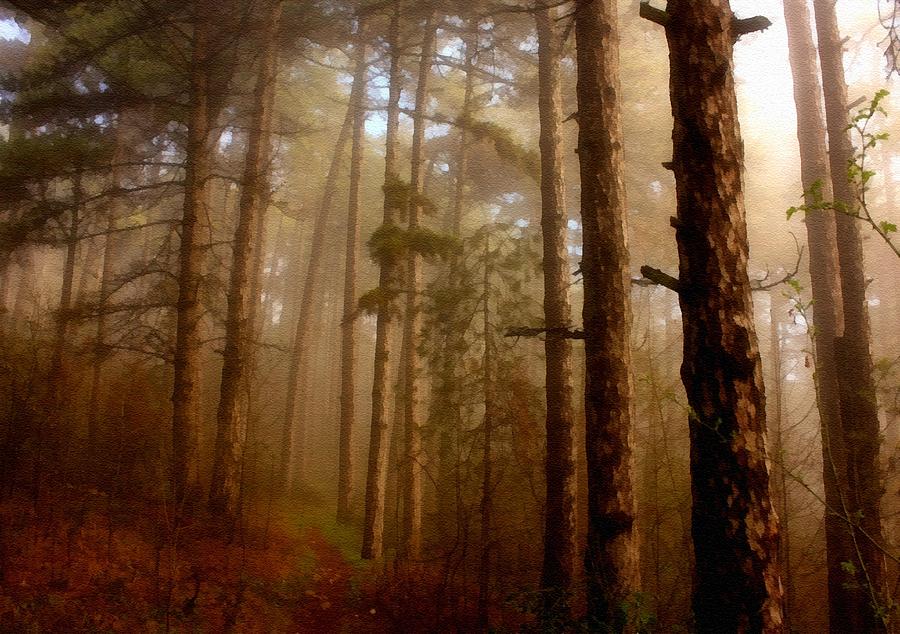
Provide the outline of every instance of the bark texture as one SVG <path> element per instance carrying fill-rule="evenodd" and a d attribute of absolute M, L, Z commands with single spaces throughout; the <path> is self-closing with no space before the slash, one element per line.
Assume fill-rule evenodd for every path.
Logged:
<path fill-rule="evenodd" d="M 585 558 L 588 598 L 588 620 L 595 626 L 602 625 L 619 632 L 627 628 L 626 602 L 639 588 L 639 576 L 632 440 L 634 387 L 631 372 L 631 336 L 630 277 L 626 233 L 626 207 L 620 101 L 617 3 L 611 0 L 579 0 L 575 10 L 578 74 L 579 146 L 584 251 L 581 267 L 584 277 L 584 322 L 586 361 L 585 402 L 588 479 L 588 531 Z"/>
<path fill-rule="evenodd" d="M 733 76 L 733 16 L 728 2 L 709 0 L 671 0 L 668 5 L 667 38 L 670 50 L 671 98 L 674 119 L 673 162 L 677 194 L 676 236 L 680 263 L 680 301 L 684 334 L 684 355 L 681 372 L 690 408 L 692 531 L 696 562 L 693 606 L 697 632 L 782 632 L 782 589 L 777 563 L 779 525 L 770 497 L 766 444 L 765 400 L 760 357 L 753 319 L 750 285 L 747 272 L 748 250 L 741 172 L 743 160 Z"/>
<path fill-rule="evenodd" d="M 383 543 L 387 455 L 389 366 L 390 346 L 394 328 L 394 302 L 391 296 L 396 292 L 398 259 L 394 254 L 386 253 L 380 263 L 379 289 L 381 302 L 377 317 L 369 453 L 367 469 L 366 498 L 361 557 L 365 559 L 380 559 L 383 552 Z M 400 10 L 399 2 L 395 2 L 389 31 L 390 81 L 387 115 L 385 158 L 385 200 L 383 218 L 383 229 L 389 230 L 395 226 L 398 212 L 396 205 L 397 196 L 392 194 L 391 189 L 399 180 L 396 167 L 397 140 L 399 128 L 399 106 L 401 91 L 400 51 L 398 47 Z"/>
<path fill-rule="evenodd" d="M 865 593 L 849 585 L 843 562 L 856 560 L 852 531 L 842 515 L 848 467 L 840 402 L 839 370 L 835 354 L 835 344 L 838 334 L 843 332 L 843 308 L 836 238 L 836 219 L 833 211 L 819 211 L 805 215 L 810 257 L 810 272 L 813 302 L 816 395 L 821 427 L 825 497 L 825 527 L 829 620 L 832 631 L 859 631 L 857 622 L 866 610 Z M 814 185 L 819 183 L 822 198 L 829 201 L 833 197 L 829 172 L 825 119 L 822 103 L 822 90 L 807 0 L 789 0 L 784 3 L 797 113 L 802 185 L 809 205 L 817 202 L 811 192 Z"/>
<path fill-rule="evenodd" d="M 234 236 L 225 328 L 225 339 L 213 467 L 208 504 L 211 512 L 217 516 L 234 517 L 238 510 L 241 486 L 243 457 L 247 433 L 247 403 L 245 399 L 253 334 L 249 302 L 257 300 L 250 295 L 254 268 L 253 250 L 257 237 L 258 222 L 269 185 L 267 176 L 271 142 L 271 128 L 275 98 L 275 82 L 277 74 L 277 39 L 282 9 L 282 0 L 269 0 L 262 37 L 262 50 L 255 91 L 256 100 L 249 129 L 237 224 Z"/>
<path fill-rule="evenodd" d="M 345 267 L 341 348 L 341 376 L 337 519 L 345 523 L 351 520 L 351 498 L 353 490 L 352 440 L 355 423 L 355 398 L 356 386 L 355 377 L 357 346 L 356 342 L 357 262 L 359 236 L 360 190 L 362 177 L 364 128 L 366 119 L 365 98 L 367 69 L 365 24 L 361 21 L 358 26 L 354 56 L 355 70 L 350 102 L 353 114 Z"/>
<path fill-rule="evenodd" d="M 189 113 L 185 165 L 185 188 L 181 224 L 181 238 L 179 250 L 179 290 L 177 307 L 174 364 L 172 434 L 173 463 L 172 470 L 173 496 L 178 507 L 191 506 L 199 486 L 199 393 L 202 307 L 199 294 L 203 263 L 203 251 L 199 247 L 200 233 L 198 223 L 206 215 L 207 193 L 212 161 L 210 136 L 211 130 L 209 72 L 210 5 L 205 1 L 196 1 L 193 6 L 194 27 L 190 79 Z"/>
<path fill-rule="evenodd" d="M 566 209 L 561 130 L 562 108 L 559 68 L 563 45 L 555 24 L 558 11 L 546 8 L 535 13 L 539 45 L 539 95 L 541 178 L 544 296 L 544 318 L 548 334 L 545 340 L 546 424 L 546 486 L 544 552 L 541 579 L 545 622 L 567 621 L 569 614 L 568 602 L 572 584 L 576 554 L 575 473 L 574 416 L 572 406 L 572 345 L 569 339 L 551 334 L 571 327 L 571 308 L 568 293 L 570 278 L 566 245 L 568 215 Z"/>
<path fill-rule="evenodd" d="M 842 628 L 843 619 L 853 619 L 851 632 L 885 632 L 887 612 L 881 512 L 881 477 L 879 461 L 880 437 L 873 362 L 870 349 L 871 333 L 865 293 L 867 284 L 859 225 L 849 214 L 839 213 L 836 217 L 836 239 L 841 285 L 843 331 L 836 333 L 834 348 L 836 364 L 839 369 L 840 413 L 846 456 L 846 481 L 838 484 L 845 490 L 840 506 L 828 510 L 839 513 L 852 532 L 855 557 L 847 560 L 855 563 L 857 571 L 843 583 L 857 588 L 848 588 L 846 610 L 854 610 L 849 614 L 838 614 L 837 605 L 830 613 Z M 822 76 L 832 185 L 835 201 L 844 204 L 851 213 L 856 209 L 858 193 L 848 178 L 847 166 L 855 156 L 848 130 L 849 114 L 842 45 L 833 1 L 814 0 L 815 20 Z"/>
<path fill-rule="evenodd" d="M 404 472 L 401 556 L 414 560 L 421 558 L 422 538 L 422 436 L 419 388 L 421 369 L 419 341 L 422 324 L 421 307 L 422 276 L 420 255 L 411 249 L 406 258 L 406 300 L 403 342 L 404 385 L 403 393 L 404 451 L 401 463 Z M 424 192 L 424 148 L 429 82 L 433 61 L 436 35 L 433 12 L 427 16 L 424 28 L 424 39 L 421 47 L 414 115 L 411 161 L 410 200 L 407 211 L 409 231 L 419 230 Z"/>

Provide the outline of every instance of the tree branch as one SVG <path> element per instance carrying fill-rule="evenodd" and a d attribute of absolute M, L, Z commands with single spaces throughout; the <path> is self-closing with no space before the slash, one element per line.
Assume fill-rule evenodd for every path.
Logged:
<path fill-rule="evenodd" d="M 643 18 L 662 26 L 667 27 L 669 20 L 669 14 L 665 11 L 651 6 L 649 0 L 643 0 L 640 4 L 639 15 Z"/>
<path fill-rule="evenodd" d="M 571 330 L 568 328 L 563 328 L 515 327 L 511 327 L 506 330 L 504 337 L 538 337 L 543 334 L 547 334 L 551 336 L 566 339 L 584 339 L 585 335 L 583 330 Z"/>

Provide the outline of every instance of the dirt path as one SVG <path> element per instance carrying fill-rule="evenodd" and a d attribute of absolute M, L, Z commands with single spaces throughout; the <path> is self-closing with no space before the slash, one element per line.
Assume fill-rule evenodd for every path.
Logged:
<path fill-rule="evenodd" d="M 329 542 L 318 527 L 312 525 L 304 532 L 304 540 L 316 560 L 310 577 L 310 586 L 299 599 L 299 603 L 294 614 L 295 631 L 301 634 L 327 634 L 384 632 L 384 626 L 378 614 L 373 614 L 352 591 L 354 570 L 337 547 Z"/>

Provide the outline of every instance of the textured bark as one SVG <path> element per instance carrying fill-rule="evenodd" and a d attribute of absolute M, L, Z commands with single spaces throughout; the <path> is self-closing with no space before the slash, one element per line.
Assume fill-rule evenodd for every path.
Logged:
<path fill-rule="evenodd" d="M 741 171 L 743 160 L 733 76 L 732 56 L 735 37 L 729 3 L 710 0 L 669 0 L 666 33 L 670 51 L 671 98 L 674 121 L 673 162 L 677 194 L 676 236 L 680 263 L 680 300 L 684 334 L 684 355 L 681 372 L 690 407 L 691 471 L 693 503 L 692 528 L 696 565 L 693 605 L 697 632 L 783 632 L 781 583 L 777 563 L 779 525 L 770 497 L 766 445 L 765 395 L 747 271 L 748 249 Z"/>
<path fill-rule="evenodd" d="M 288 374 L 284 418 L 282 422 L 280 452 L 276 478 L 279 489 L 285 492 L 291 483 L 292 473 L 298 482 L 302 480 L 304 471 L 305 403 L 307 396 L 306 374 L 309 356 L 309 345 L 315 300 L 326 246 L 326 234 L 346 146 L 351 135 L 354 114 L 352 104 L 348 108 L 337 139 L 323 190 L 323 196 L 314 222 L 308 263 L 301 293 Z"/>
<path fill-rule="evenodd" d="M 383 542 L 387 456 L 389 364 L 390 344 L 394 326 L 392 293 L 396 291 L 398 262 L 395 256 L 388 253 L 380 263 L 379 288 L 382 294 L 382 301 L 377 316 L 369 453 L 367 469 L 366 498 L 361 555 L 362 559 L 380 559 L 383 552 Z M 387 117 L 385 157 L 385 184 L 389 185 L 397 182 L 396 155 L 399 124 L 399 105 L 402 85 L 400 62 L 399 33 L 400 3 L 395 1 L 389 30 L 388 43 L 390 59 L 390 81 Z M 394 207 L 396 196 L 386 195 L 383 218 L 383 227 L 394 227 L 399 210 Z"/>
<path fill-rule="evenodd" d="M 839 371 L 835 354 L 835 340 L 843 330 L 843 307 L 836 239 L 836 217 L 832 211 L 817 211 L 805 217 L 810 256 L 810 273 L 812 290 L 815 357 L 815 381 L 822 440 L 823 478 L 825 493 L 825 529 L 830 629 L 835 632 L 859 631 L 859 620 L 868 609 L 864 589 L 847 584 L 848 579 L 842 563 L 857 560 L 853 543 L 853 531 L 842 516 L 848 480 L 848 469 L 840 402 Z M 825 119 L 822 104 L 822 92 L 807 0 L 787 0 L 785 4 L 785 20 L 787 28 L 797 113 L 802 185 L 810 204 L 816 202 L 810 192 L 815 183 L 820 183 L 822 199 L 831 200 L 832 192 L 829 171 Z"/>
<path fill-rule="evenodd" d="M 585 402 L 588 473 L 588 532 L 584 566 L 587 577 L 589 622 L 622 631 L 626 629 L 625 601 L 639 589 L 639 576 L 632 446 L 634 385 L 631 373 L 631 335 L 630 277 L 627 246 L 623 149 L 620 119 L 619 48 L 617 8 L 613 0 L 579 0 L 575 10 L 578 74 L 579 146 L 584 250 L 581 267 L 584 277 L 584 301 L 583 316 L 586 358 Z"/>
<path fill-rule="evenodd" d="M 541 579 L 545 623 L 568 620 L 576 553 L 574 413 L 572 407 L 572 345 L 570 339 L 549 334 L 545 338 L 546 430 L 546 486 L 544 552 Z M 571 310 L 568 292 L 570 277 L 566 244 L 568 215 L 566 209 L 561 133 L 562 105 L 559 68 L 562 50 L 561 38 L 555 26 L 557 10 L 545 9 L 535 13 L 539 45 L 539 94 L 542 219 L 545 327 L 551 331 L 570 327 Z"/>
<path fill-rule="evenodd" d="M 238 511 L 242 477 L 242 465 L 247 432 L 246 385 L 253 332 L 250 317 L 250 290 L 254 266 L 253 253 L 257 227 L 269 185 L 267 175 L 269 164 L 278 52 L 277 39 L 282 9 L 282 0 L 271 0 L 266 8 L 261 55 L 256 84 L 255 102 L 248 135 L 237 223 L 234 236 L 225 328 L 225 338 L 213 466 L 208 504 L 211 514 L 233 518 Z"/>
<path fill-rule="evenodd" d="M 422 437 L 419 388 L 421 369 L 419 342 L 422 324 L 421 307 L 422 276 L 420 255 L 411 250 L 406 257 L 406 299 L 403 341 L 403 357 L 404 371 L 403 394 L 404 449 L 401 463 L 403 471 L 403 498 L 402 539 L 399 556 L 415 560 L 421 558 L 422 536 L 422 485 L 421 481 Z M 435 15 L 431 11 L 425 21 L 423 42 L 421 47 L 417 89 L 413 116 L 414 126 L 412 141 L 410 190 L 412 197 L 407 211 L 409 231 L 418 230 L 422 211 L 421 198 L 424 194 L 424 148 L 429 82 L 433 61 L 436 33 L 433 21 Z"/>
<path fill-rule="evenodd" d="M 364 127 L 366 118 L 365 102 L 367 66 L 366 53 L 365 24 L 359 22 L 354 55 L 355 71 L 350 101 L 353 117 L 346 247 L 341 348 L 341 376 L 337 520 L 347 523 L 351 520 L 351 498 L 353 487 L 352 439 L 355 422 L 355 376 L 357 347 L 356 340 L 357 262 L 359 236 L 360 190 L 362 176 Z"/>
<path fill-rule="evenodd" d="M 212 159 L 210 138 L 211 126 L 208 64 L 210 29 L 210 7 L 208 2 L 198 0 L 193 4 L 194 20 L 193 44 L 190 75 L 190 93 L 185 170 L 185 188 L 181 224 L 181 240 L 179 250 L 179 291 L 177 307 L 173 389 L 172 444 L 173 451 L 172 482 L 174 499 L 180 508 L 192 505 L 199 487 L 199 393 L 202 307 L 199 294 L 203 263 L 203 251 L 199 246 L 200 233 L 198 223 L 205 216 Z"/>
<path fill-rule="evenodd" d="M 849 581 L 857 586 L 857 596 L 850 599 L 858 612 L 849 616 L 836 614 L 837 608 L 830 614 L 840 619 L 855 618 L 853 632 L 883 632 L 887 629 L 881 616 L 886 616 L 885 568 L 880 506 L 881 492 L 881 477 L 879 461 L 880 437 L 873 362 L 870 349 L 870 326 L 865 293 L 867 285 L 859 226 L 856 220 L 843 212 L 836 216 L 836 238 L 841 286 L 844 331 L 837 333 L 834 346 L 836 364 L 839 368 L 840 412 L 847 463 L 846 481 L 838 484 L 847 489 L 842 506 L 836 509 L 851 526 L 854 537 L 856 573 Z M 835 200 L 846 205 L 850 212 L 857 207 L 857 191 L 847 176 L 847 165 L 855 156 L 847 128 L 849 121 L 847 91 L 843 67 L 843 52 L 833 0 L 814 0 L 815 20 L 822 73 L 832 187 Z"/>

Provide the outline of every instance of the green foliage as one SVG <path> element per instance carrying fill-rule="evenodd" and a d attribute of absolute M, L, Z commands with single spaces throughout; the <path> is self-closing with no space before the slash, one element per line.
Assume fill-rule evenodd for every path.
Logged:
<path fill-rule="evenodd" d="M 460 117 L 456 124 L 470 131 L 477 140 L 487 140 L 492 142 L 500 159 L 516 168 L 537 182 L 540 182 L 541 174 L 540 156 L 538 152 L 524 147 L 516 141 L 510 130 L 494 123 L 478 121 L 470 117 Z"/>
<path fill-rule="evenodd" d="M 358 301 L 358 312 L 370 315 L 375 315 L 384 309 L 389 308 L 398 295 L 397 291 L 385 289 L 378 287 L 368 291 L 361 296 Z"/>
<path fill-rule="evenodd" d="M 426 258 L 446 257 L 458 250 L 458 241 L 451 237 L 424 228 L 406 229 L 394 224 L 380 226 L 373 234 L 368 242 L 370 257 L 376 262 L 381 264 L 401 258 L 411 252 L 416 253 Z"/>
<path fill-rule="evenodd" d="M 27 184 L 70 175 L 78 170 L 101 166 L 108 163 L 112 154 L 112 147 L 100 130 L 91 127 L 64 134 L 49 134 L 14 138 L 0 145 L 0 201 L 7 203 L 18 201 L 28 196 Z"/>

